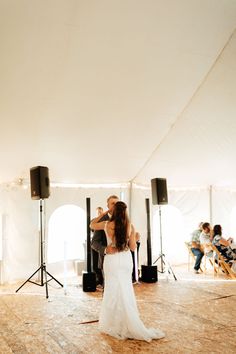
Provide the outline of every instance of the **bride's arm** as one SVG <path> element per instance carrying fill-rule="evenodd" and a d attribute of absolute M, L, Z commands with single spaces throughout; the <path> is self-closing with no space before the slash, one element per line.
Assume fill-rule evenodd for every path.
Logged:
<path fill-rule="evenodd" d="M 107 211 L 103 213 L 97 217 L 93 219 L 90 223 L 90 228 L 93 230 L 104 230 L 105 225 L 106 221 L 100 221 L 101 218 L 105 216 L 108 212 L 109 211 Z"/>
<path fill-rule="evenodd" d="M 129 247 L 131 251 L 134 251 L 136 248 L 136 235 L 135 230 L 133 225 L 131 223 L 131 232 L 129 238 Z"/>

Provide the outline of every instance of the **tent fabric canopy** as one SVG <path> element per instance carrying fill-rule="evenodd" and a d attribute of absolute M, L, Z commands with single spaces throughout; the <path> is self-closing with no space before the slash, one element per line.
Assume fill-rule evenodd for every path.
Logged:
<path fill-rule="evenodd" d="M 113 183 L 130 181 L 146 184 L 154 177 L 167 177 L 170 186 L 236 185 L 236 169 L 234 161 L 236 122 L 236 2 L 232 0 L 190 0 L 168 1 L 148 0 L 109 1 L 61 0 L 12 1 L 0 0 L 0 7 L 0 74 L 1 160 L 0 183 L 20 178 L 29 178 L 29 167 L 40 165 L 49 166 L 51 181 L 67 183 Z"/>

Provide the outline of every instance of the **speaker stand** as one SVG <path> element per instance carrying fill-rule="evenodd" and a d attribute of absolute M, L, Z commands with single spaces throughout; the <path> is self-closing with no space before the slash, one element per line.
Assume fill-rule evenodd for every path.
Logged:
<path fill-rule="evenodd" d="M 173 275 L 174 280 L 177 280 L 175 273 L 174 273 L 172 268 L 169 263 L 165 258 L 165 256 L 162 252 L 162 254 L 160 254 L 153 264 L 157 263 L 160 258 L 161 260 L 161 270 L 158 270 L 159 273 L 165 273 L 166 271 L 165 266 L 166 268 L 166 262 L 168 266 L 167 269 L 168 273 Z"/>
<path fill-rule="evenodd" d="M 44 260 L 44 243 L 45 243 L 43 235 L 43 212 L 42 199 L 40 199 L 39 209 L 40 213 L 40 261 L 41 265 L 16 291 L 17 292 L 28 282 L 32 283 L 39 286 L 44 286 L 45 284 L 46 290 L 46 298 L 48 298 L 48 282 L 52 280 L 52 279 L 58 283 L 63 288 L 63 284 L 61 283 L 46 270 L 46 264 Z M 30 279 L 33 277 L 39 270 L 40 272 L 40 282 L 35 282 Z M 48 275 L 52 278 L 48 280 L 47 281 L 47 276 Z M 45 282 L 44 279 L 44 275 L 45 277 Z"/>
<path fill-rule="evenodd" d="M 166 264 L 166 262 L 168 266 L 167 270 L 169 274 L 172 274 L 174 279 L 177 280 L 177 279 L 169 263 L 165 258 L 165 254 L 163 253 L 162 246 L 162 220 L 161 211 L 161 207 L 159 204 L 159 216 L 160 234 L 160 250 L 161 252 L 158 257 L 153 264 L 157 263 L 160 258 L 161 264 L 161 270 L 158 270 L 159 273 L 165 273 Z"/>

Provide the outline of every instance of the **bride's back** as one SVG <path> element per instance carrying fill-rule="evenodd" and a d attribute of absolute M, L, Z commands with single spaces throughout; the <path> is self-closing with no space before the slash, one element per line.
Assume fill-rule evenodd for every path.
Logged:
<path fill-rule="evenodd" d="M 134 232 L 134 227 L 130 223 L 127 212 L 127 206 L 123 201 L 118 201 L 114 207 L 112 216 L 110 220 L 107 224 L 107 231 L 108 235 L 112 240 L 112 242 L 115 246 L 119 252 L 129 249 L 133 250 L 136 248 L 136 244 Z"/>
<path fill-rule="evenodd" d="M 107 230 L 107 235 L 111 240 L 114 245 L 117 243 L 116 234 L 115 235 L 116 226 L 115 221 L 108 221 L 107 223 L 106 232 Z M 124 231 L 125 235 L 123 235 L 123 237 L 125 236 L 125 238 L 128 242 L 128 237 L 127 230 L 130 226 L 130 224 L 128 224 L 127 227 L 126 231 Z M 118 235 L 117 235 L 118 237 L 120 236 Z"/>

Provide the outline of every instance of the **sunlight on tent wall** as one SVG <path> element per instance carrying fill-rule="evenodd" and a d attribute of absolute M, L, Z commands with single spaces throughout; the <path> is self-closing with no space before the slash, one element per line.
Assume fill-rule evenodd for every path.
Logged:
<path fill-rule="evenodd" d="M 0 262 L 2 259 L 2 246 L 3 242 L 2 233 L 2 214 L 0 214 Z"/>
<path fill-rule="evenodd" d="M 230 234 L 228 235 L 222 235 L 225 236 L 226 238 L 230 237 L 233 237 L 235 242 L 236 242 L 236 205 L 232 210 L 230 216 Z"/>
<path fill-rule="evenodd" d="M 184 231 L 184 227 L 183 218 L 181 213 L 176 207 L 169 205 L 161 206 L 161 213 L 162 235 L 162 251 L 165 255 L 168 261 L 169 261 L 173 264 L 178 264 L 186 262 L 186 251 L 184 243 L 186 237 L 186 233 Z M 158 208 L 154 211 L 153 220 L 152 247 L 153 261 L 155 263 L 155 256 L 157 257 L 160 252 L 160 227 L 159 210 Z"/>
<path fill-rule="evenodd" d="M 83 260 L 85 259 L 85 252 L 86 226 L 86 218 L 85 211 L 81 208 L 75 205 L 64 205 L 55 210 L 51 216 L 49 220 L 48 235 L 48 251 L 47 256 L 48 263 L 52 263 L 60 261 L 76 259 Z"/>

